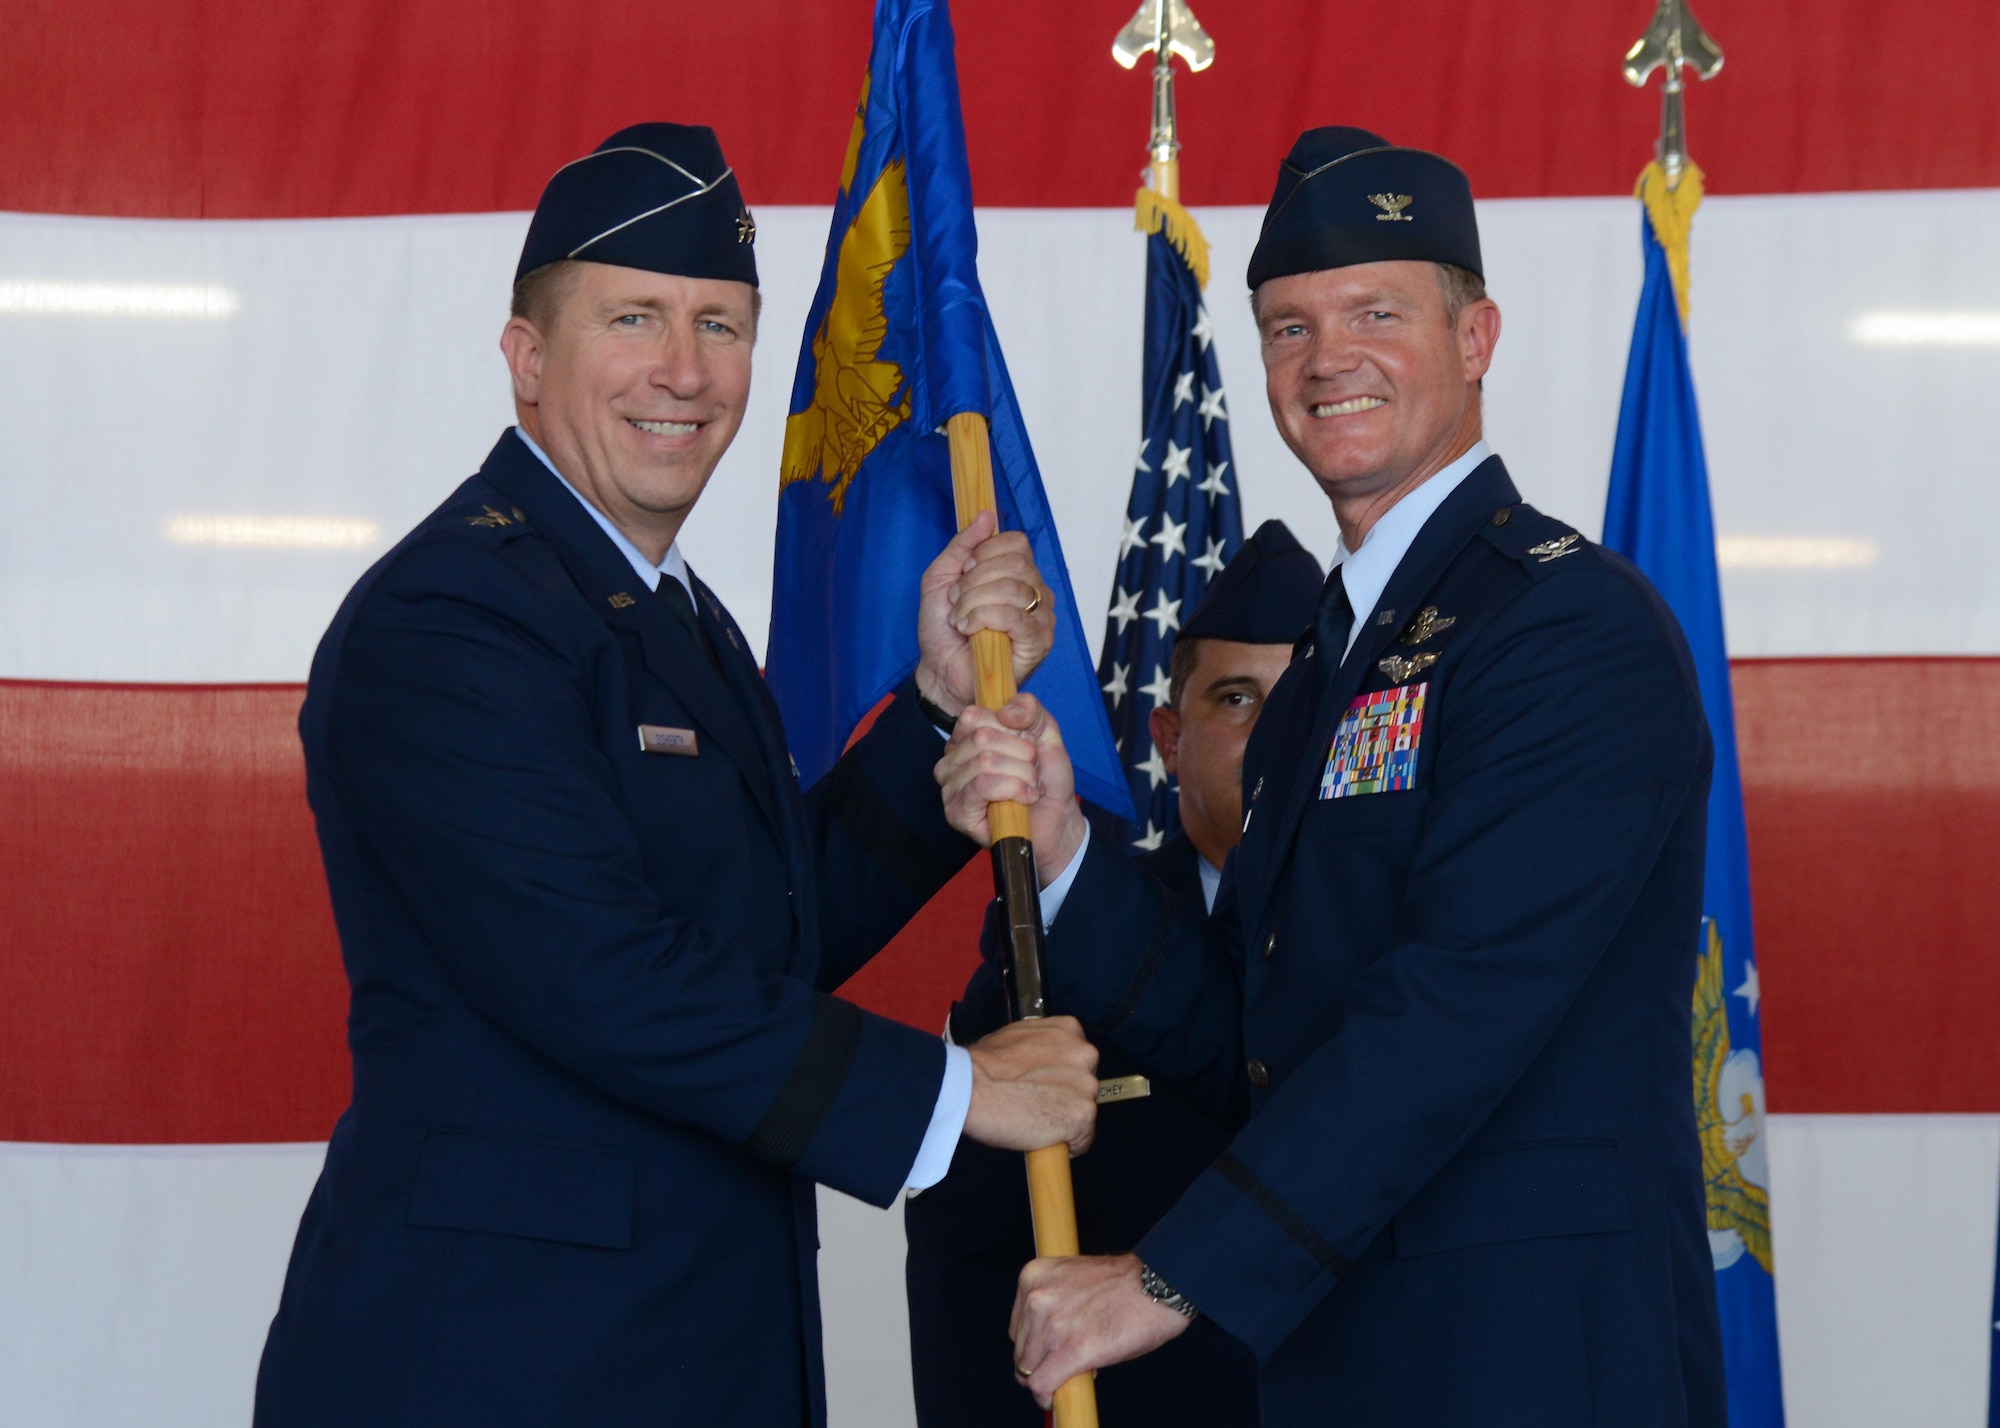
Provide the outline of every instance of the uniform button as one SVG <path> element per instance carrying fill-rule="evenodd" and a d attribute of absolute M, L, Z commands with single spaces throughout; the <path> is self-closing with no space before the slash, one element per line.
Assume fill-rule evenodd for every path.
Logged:
<path fill-rule="evenodd" d="M 1274 930 L 1267 937 L 1262 945 L 1261 954 L 1263 958 L 1268 961 L 1274 956 L 1278 939 Z"/>
<path fill-rule="evenodd" d="M 1269 1084 L 1270 1078 L 1269 1068 L 1260 1060 L 1253 1060 L 1248 1063 L 1247 1070 L 1253 1085 L 1260 1089 L 1266 1088 Z"/>
<path fill-rule="evenodd" d="M 1490 523 L 1495 527 L 1502 527 L 1508 524 L 1511 518 L 1511 509 L 1504 507 L 1495 512 Z"/>

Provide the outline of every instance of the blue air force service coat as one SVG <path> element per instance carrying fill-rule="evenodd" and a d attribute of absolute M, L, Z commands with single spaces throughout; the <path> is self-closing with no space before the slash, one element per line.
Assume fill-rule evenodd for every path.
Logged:
<path fill-rule="evenodd" d="M 304 1215 L 256 1387 L 259 1425 L 796 1425 L 825 1422 L 815 1261 L 814 1180 L 884 1206 L 897 1196 L 930 1120 L 944 1071 L 941 1041 L 829 997 L 975 850 L 946 827 L 931 772 L 940 744 L 907 690 L 824 781 L 799 790 L 776 713 L 738 627 L 697 581 L 700 639 L 660 603 L 574 498 L 510 432 L 469 481 L 355 586 L 318 650 L 301 719 L 309 785 L 349 981 L 353 1092 Z"/>
<path fill-rule="evenodd" d="M 1014 1378 L 1008 1326 L 1020 1270 L 1036 1254 L 1022 1157 L 967 1141 L 958 1145 L 949 1176 L 904 1206 L 913 1380 L 919 1428 L 1043 1428 L 1044 1414 Z M 1228 1143 L 1230 1128 L 1157 1079 L 1150 1097 L 1105 1107 L 1091 1151 L 1072 1163 L 1081 1247 L 1086 1254 L 1128 1253 Z M 1154 1428 L 1178 1423 L 1213 1428 L 1256 1428 L 1255 1363 L 1246 1350 L 1209 1322 L 1200 1321 L 1159 1352 L 1100 1371 L 1095 1384 L 1102 1428 Z M 951 1015 L 954 1038 L 966 1045 L 1006 1024 L 1008 1015 L 998 961 L 1002 954 L 999 921 L 990 915 L 982 939 L 983 960 Z M 1193 916 L 1206 917 L 1196 851 L 1183 832 L 1134 861 Z M 1099 1064 L 1105 1078 L 1147 1069 L 1108 1051 Z M 1119 823 L 1107 817 L 1097 837 L 1110 841 L 1124 836 Z M 1177 952 L 1219 956 L 1185 942 Z"/>
<path fill-rule="evenodd" d="M 1267 1428 L 1338 1422 L 1348 1428 L 1711 1428 L 1724 1424 L 1720 1350 L 1692 1094 L 1690 1007 L 1695 971 L 1711 748 L 1684 642 L 1670 613 L 1633 567 L 1523 503 L 1496 458 L 1455 489 L 1418 534 L 1344 661 L 1338 649 L 1301 652 L 1274 690 L 1245 755 L 1246 833 L 1224 874 L 1214 931 L 1095 838 L 1049 938 L 1050 999 L 1104 1044 L 1169 1073 L 1216 1114 L 1249 1116 L 1229 1147 L 1136 1247 L 1142 1259 L 1257 1355 Z M 1341 659 L 1322 702 L 1313 693 L 1316 663 Z M 1229 961 L 1182 950 L 1197 941 L 1227 951 Z"/>

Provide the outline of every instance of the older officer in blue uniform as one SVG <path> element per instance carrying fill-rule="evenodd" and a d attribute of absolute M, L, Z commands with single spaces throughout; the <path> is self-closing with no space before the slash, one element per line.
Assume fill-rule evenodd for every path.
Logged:
<path fill-rule="evenodd" d="M 1168 700 L 1151 713 L 1152 739 L 1178 783 L 1180 829 L 1136 862 L 1193 916 L 1206 922 L 1241 823 L 1241 766 L 1246 742 L 1300 635 L 1310 627 L 1324 572 L 1281 521 L 1267 521 L 1217 576 L 1173 643 Z M 1018 1274 L 1035 1252 L 1026 1187 L 1018 1156 L 966 1145 L 943 1182 L 907 1203 L 905 1216 L 913 1373 L 918 1421 L 925 1428 L 1041 1428 L 1043 1415 L 1013 1381 L 1008 1325 Z M 1149 1096 L 1107 1109 L 1091 1152 L 1075 1163 L 1074 1178 L 1081 1245 L 1090 1254 L 1129 1252 L 1227 1145 L 1232 1128 L 1163 1082 Z M 1187 1423 L 1209 1428 L 1255 1428 L 1255 1360 L 1213 1324 L 1203 1322 L 1152 1355 L 1107 1369 L 1096 1380 L 1100 1421 L 1108 1428 Z M 997 923 L 988 922 L 984 962 L 951 1015 L 952 1036 L 965 1044 L 1007 1023 Z M 1105 1057 L 1099 1071 L 1118 1076 L 1148 1069 L 1128 1059 Z M 1202 954 L 1185 943 L 1176 952 Z"/>
<path fill-rule="evenodd" d="M 309 784 L 352 993 L 353 1095 L 305 1213 L 256 1387 L 259 1425 L 799 1425 L 825 1422 L 816 1277 L 815 1180 L 879 1204 L 942 1176 L 961 1132 L 1012 1148 L 1089 1139 L 1097 1081 L 1076 1024 L 1007 1030 L 967 1052 L 828 996 L 975 851 L 944 823 L 931 776 L 946 725 L 971 696 L 970 631 L 1006 629 L 1023 678 L 1050 642 L 1049 598 L 1020 539 L 975 526 L 924 577 L 916 677 L 826 780 L 803 792 L 743 633 L 681 558 L 676 534 L 743 417 L 757 313 L 754 224 L 709 130 L 653 123 L 623 131 L 552 178 L 530 225 L 503 340 L 519 416 L 480 469 L 356 585 L 318 649 L 301 721 Z"/>
<path fill-rule="evenodd" d="M 1248 274 L 1278 428 L 1332 503 L 1342 541 L 1309 638 L 1274 691 L 1245 756 L 1246 831 L 1225 872 L 1214 929 L 1189 914 L 1072 817 L 1041 817 L 1040 866 L 1053 878 L 1084 848 L 1049 935 L 1050 997 L 1111 1048 L 1164 1071 L 1217 1115 L 1247 1114 L 1241 1132 L 1129 1255 L 1034 1263 L 1024 1272 L 1012 1324 L 1020 1376 L 1042 1398 L 1069 1375 L 1156 1349 L 1203 1316 L 1256 1353 L 1264 1423 L 1362 1428 L 1676 1428 L 1724 1423 L 1721 1360 L 1692 1098 L 1690 1024 L 1711 748 L 1685 646 L 1671 614 L 1633 567 L 1526 504 L 1481 438 L 1479 385 L 1497 341 L 1466 176 L 1445 160 L 1349 128 L 1307 132 L 1285 161 Z M 970 828 L 965 789 L 1063 803 L 1070 786 L 1058 735 L 1029 700 L 999 718 L 968 717 L 946 764 L 954 818 Z"/>

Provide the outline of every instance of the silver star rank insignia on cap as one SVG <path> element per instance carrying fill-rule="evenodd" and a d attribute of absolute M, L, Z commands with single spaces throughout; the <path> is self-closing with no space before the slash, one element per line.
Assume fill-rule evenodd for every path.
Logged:
<path fill-rule="evenodd" d="M 757 232 L 757 227 L 754 220 L 746 209 L 739 213 L 739 217 L 736 221 L 739 243 L 745 244 L 753 243 Z"/>
<path fill-rule="evenodd" d="M 1385 194 L 1369 194 L 1369 202 L 1385 211 L 1377 216 L 1377 221 L 1414 221 L 1401 211 L 1413 202 L 1412 196 L 1405 194 Z"/>

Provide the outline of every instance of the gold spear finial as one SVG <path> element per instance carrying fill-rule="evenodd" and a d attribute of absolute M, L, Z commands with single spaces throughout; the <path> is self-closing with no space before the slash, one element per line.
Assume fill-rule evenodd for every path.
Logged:
<path fill-rule="evenodd" d="M 1722 67 L 1725 56 L 1699 24 L 1685 0 L 1661 0 L 1651 22 L 1624 57 L 1623 74 L 1629 84 L 1642 88 L 1653 70 L 1664 67 L 1662 121 L 1656 156 L 1671 188 L 1676 188 L 1690 163 L 1686 143 L 1683 101 L 1684 69 L 1691 69 L 1699 80 L 1712 79 Z"/>
<path fill-rule="evenodd" d="M 1703 198 L 1703 174 L 1687 152 L 1683 106 L 1684 68 L 1706 81 L 1719 72 L 1723 63 L 1722 51 L 1701 27 L 1684 0 L 1660 0 L 1657 11 L 1643 36 L 1627 51 L 1622 68 L 1625 79 L 1636 87 L 1643 87 L 1653 70 L 1664 67 L 1661 131 L 1654 159 L 1641 174 L 1634 193 L 1646 207 L 1654 236 L 1664 251 L 1683 327 L 1688 321 L 1690 276 L 1689 253 L 1692 219 Z"/>
<path fill-rule="evenodd" d="M 1166 197 L 1177 200 L 1177 152 L 1179 148 L 1171 57 L 1178 54 L 1193 73 L 1201 71 L 1214 61 L 1214 43 L 1195 18 L 1184 0 L 1144 0 L 1137 14 L 1113 42 L 1112 53 L 1119 65 L 1130 70 L 1148 53 L 1155 59 L 1152 125 L 1149 141 L 1149 186 Z"/>

